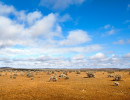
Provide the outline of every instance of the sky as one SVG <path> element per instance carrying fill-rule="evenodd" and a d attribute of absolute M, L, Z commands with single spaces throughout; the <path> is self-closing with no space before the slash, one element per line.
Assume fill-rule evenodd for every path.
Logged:
<path fill-rule="evenodd" d="M 28 68 L 130 68 L 130 0 L 0 0 L 0 67 Z"/>

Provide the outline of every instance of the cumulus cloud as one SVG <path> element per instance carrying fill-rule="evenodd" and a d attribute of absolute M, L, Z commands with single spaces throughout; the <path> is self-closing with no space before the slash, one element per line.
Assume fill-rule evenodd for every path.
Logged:
<path fill-rule="evenodd" d="M 52 13 L 47 16 L 43 16 L 40 11 L 29 12 L 31 13 L 25 13 L 25 11 L 18 11 L 12 6 L 8 6 L 4 4 L 0 3 L 0 7 L 4 7 L 4 9 L 1 9 L 0 12 L 0 36 L 0 48 L 8 47 L 12 46 L 19 45 L 31 46 L 37 44 L 34 42 L 39 41 L 38 38 L 40 36 L 42 36 L 43 39 L 48 38 L 50 39 L 54 37 L 55 36 L 61 36 L 62 29 L 58 23 L 57 18 L 57 14 L 54 14 Z M 10 18 L 10 14 L 15 16 L 15 20 Z M 3 13 L 4 12 L 6 13 Z"/>
<path fill-rule="evenodd" d="M 16 11 L 14 7 L 13 6 L 9 6 L 4 4 L 1 2 L 0 3 L 0 15 L 7 15 L 12 13 L 16 14 Z"/>
<path fill-rule="evenodd" d="M 67 39 L 64 40 L 60 42 L 60 45 L 76 45 L 88 42 L 89 41 L 91 41 L 91 39 L 89 35 L 87 34 L 88 33 L 82 30 L 72 30 L 74 31 L 70 31 L 68 36 Z"/>
<path fill-rule="evenodd" d="M 130 53 L 126 54 L 122 57 L 129 58 L 130 58 Z"/>
<path fill-rule="evenodd" d="M 79 68 L 105 67 L 109 67 L 111 66 L 118 67 L 122 67 L 120 66 L 126 67 L 130 66 L 129 59 L 129 53 L 120 57 L 114 55 L 110 57 L 102 53 L 101 51 L 103 48 L 102 46 L 98 44 L 94 44 L 88 45 L 87 43 L 91 41 L 92 41 L 92 39 L 88 32 L 81 29 L 77 29 L 69 31 L 68 30 L 68 35 L 64 36 L 60 24 L 61 23 L 71 19 L 69 15 L 67 14 L 63 15 L 62 17 L 57 14 L 53 13 L 43 16 L 43 14 L 39 11 L 28 12 L 24 11 L 20 11 L 16 10 L 13 6 L 9 6 L 2 3 L 0 3 L 0 66 L 2 67 L 4 66 L 15 67 L 38 68 L 40 67 L 45 68 Z M 70 6 L 69 5 L 81 4 L 85 0 L 67 0 L 65 1 L 57 0 L 57 2 L 53 4 L 51 4 L 52 8 L 56 9 L 60 6 L 62 10 Z M 96 54 L 87 58 L 84 54 L 90 53 L 94 53 L 92 52 L 100 52 Z M 66 59 L 65 55 L 71 55 L 73 52 L 74 56 Z M 114 29 L 108 25 L 103 28 L 110 29 Z M 128 40 L 123 42 L 127 43 L 130 43 L 129 39 Z M 48 0 L 47 3 L 49 2 L 53 2 L 54 1 Z M 113 31 L 109 33 L 114 35 Z M 62 4 L 59 6 L 60 2 Z M 12 16 L 14 17 L 10 17 L 10 15 Z"/>
<path fill-rule="evenodd" d="M 18 58 L 22 56 L 26 57 L 31 56 L 29 57 L 36 56 L 45 54 L 56 55 L 62 54 L 60 55 L 68 54 L 72 52 L 79 53 L 84 52 L 82 53 L 89 52 L 93 52 L 101 50 L 102 48 L 99 44 L 87 45 L 80 45 L 86 43 L 92 40 L 86 31 L 81 30 L 81 29 L 69 31 L 68 33 L 69 33 L 65 38 L 62 33 L 62 28 L 60 25 L 60 23 L 65 21 L 69 19 L 71 17 L 67 14 L 63 15 L 64 16 L 60 16 L 57 14 L 51 13 L 45 16 L 44 17 L 40 11 L 29 12 L 29 13 L 25 11 L 18 11 L 12 6 L 10 6 L 0 3 L 1 7 L 4 7 L 4 9 L 0 9 L 0 53 L 1 57 L 9 57 Z M 12 15 L 16 18 L 10 18 L 10 15 Z M 65 46 L 69 46 L 70 47 L 65 47 Z M 71 47 L 74 46 L 76 47 Z"/>
<path fill-rule="evenodd" d="M 109 57 L 101 52 L 100 52 L 103 48 L 102 46 L 98 44 L 94 44 L 88 45 L 87 43 L 91 41 L 92 41 L 92 39 L 88 32 L 81 29 L 77 29 L 69 31 L 68 30 L 68 35 L 64 36 L 62 30 L 63 32 L 61 25 L 60 27 L 60 23 L 64 22 L 72 18 L 67 14 L 60 16 L 57 14 L 51 13 L 45 16 L 44 17 L 40 11 L 29 12 L 29 13 L 25 11 L 18 11 L 12 6 L 10 6 L 0 3 L 0 8 L 4 8 L 5 9 L 0 9 L 0 65 L 1 67 L 6 66 L 15 67 L 36 68 L 42 67 L 43 68 L 82 68 L 103 67 L 117 66 L 115 67 L 123 66 L 128 67 L 130 64 L 128 61 L 129 57 L 129 53 L 121 57 L 115 56 Z M 84 54 L 90 53 L 94 53 L 92 52 L 99 52 L 94 55 L 87 58 Z M 70 55 L 72 53 L 75 55 L 72 57 L 68 57 L 70 58 L 65 57 L 65 55 Z M 109 26 L 111 30 L 111 27 L 108 25 L 103 28 L 109 29 Z M 10 15 L 14 15 L 14 18 L 11 18 Z M 128 39 L 125 43 L 130 43 Z"/>
<path fill-rule="evenodd" d="M 97 59 L 102 59 L 106 58 L 106 55 L 102 53 L 98 53 L 92 56 L 88 58 L 90 59 L 94 59 L 92 60 Z"/>
<path fill-rule="evenodd" d="M 67 8 L 71 5 L 78 5 L 82 4 L 85 0 L 63 0 L 65 1 L 59 0 L 41 0 L 40 5 L 46 7 L 53 9 L 60 10 L 58 9 L 62 9 L 62 10 Z"/>
<path fill-rule="evenodd" d="M 35 68 L 41 68 L 39 67 L 44 68 L 107 68 L 105 67 L 110 68 L 119 68 L 117 67 L 124 68 L 128 68 L 130 65 L 129 61 L 130 59 L 127 58 L 130 58 L 130 54 L 129 53 L 124 55 L 121 57 L 118 56 L 114 54 L 113 55 L 108 57 L 108 56 L 102 53 L 97 53 L 96 55 L 95 53 L 95 57 L 93 56 L 88 57 L 88 58 L 83 55 L 77 55 L 73 57 L 68 59 L 69 58 L 61 57 L 55 57 L 47 55 L 44 55 L 35 57 L 19 58 L 15 59 L 5 58 L 1 58 L 0 60 L 1 64 L 0 66 L 5 65 L 5 66 L 8 65 L 15 67 L 20 66 L 20 67 L 23 66 L 26 68 L 27 66 L 31 66 L 31 67 L 33 66 Z M 93 59 L 89 59 L 92 57 L 94 57 Z M 95 58 L 96 57 L 96 60 Z"/>
<path fill-rule="evenodd" d="M 85 56 L 80 54 L 81 55 L 77 55 L 72 58 L 74 60 L 82 60 L 86 58 Z"/>

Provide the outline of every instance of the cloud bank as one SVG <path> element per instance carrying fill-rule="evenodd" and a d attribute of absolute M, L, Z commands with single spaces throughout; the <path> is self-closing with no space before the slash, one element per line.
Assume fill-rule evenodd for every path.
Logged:
<path fill-rule="evenodd" d="M 0 66 L 3 67 L 3 66 L 33 68 L 89 68 L 112 67 L 119 67 L 121 68 L 130 66 L 130 55 L 126 54 L 120 57 L 116 55 L 107 55 L 102 52 L 104 48 L 102 45 L 94 43 L 90 43 L 94 40 L 93 39 L 91 35 L 88 31 L 80 29 L 76 29 L 70 30 L 65 33 L 62 28 L 61 23 L 63 23 L 68 20 L 72 17 L 68 14 L 61 16 L 57 13 L 51 13 L 47 15 L 44 15 L 39 11 L 28 12 L 23 10 L 22 11 L 18 11 L 15 7 L 6 5 L 2 3 L 0 3 Z M 40 2 L 46 2 L 49 8 L 50 4 L 52 8 L 57 9 L 60 7 L 64 9 L 70 6 L 68 5 L 74 5 L 81 4 L 85 1 L 83 0 L 68 0 L 64 1 L 58 0 L 55 3 L 51 0 L 45 0 Z M 111 31 L 107 33 L 111 35 L 116 33 L 110 25 L 106 25 L 103 29 L 108 29 Z M 121 43 L 123 41 L 117 41 Z"/>

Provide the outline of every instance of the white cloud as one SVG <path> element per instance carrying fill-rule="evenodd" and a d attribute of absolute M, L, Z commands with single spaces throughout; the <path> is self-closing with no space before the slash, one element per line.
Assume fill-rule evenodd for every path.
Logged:
<path fill-rule="evenodd" d="M 120 30 L 115 28 L 114 26 L 108 24 L 103 27 L 101 29 L 103 29 L 104 30 L 104 34 L 102 34 L 103 38 L 104 36 L 108 36 L 109 35 L 110 36 L 111 35 L 117 34 Z M 105 30 L 104 29 L 105 29 Z"/>
<path fill-rule="evenodd" d="M 117 31 L 113 29 L 112 29 L 106 33 L 108 33 L 108 35 L 112 35 L 117 33 Z"/>
<path fill-rule="evenodd" d="M 126 54 L 122 57 L 129 58 L 130 58 L 130 53 Z"/>
<path fill-rule="evenodd" d="M 83 55 L 78 55 L 68 59 L 69 58 L 59 57 L 54 57 L 47 55 L 43 55 L 35 57 L 18 58 L 16 59 L 4 58 L 0 58 L 1 65 L 0 66 L 7 66 L 9 65 L 13 67 L 17 66 L 22 67 L 20 66 L 27 68 L 25 67 L 32 68 L 30 67 L 37 68 L 41 68 L 39 67 L 44 68 L 120 68 L 118 67 L 123 68 L 129 68 L 130 65 L 128 57 L 129 58 L 130 58 L 130 54 L 129 53 L 121 57 L 120 57 L 116 55 L 112 55 L 111 57 L 107 57 L 109 56 L 102 54 L 104 53 L 99 53 L 94 55 L 98 55 L 95 60 L 95 57 L 94 59 L 90 59 L 90 56 L 88 59 Z"/>
<path fill-rule="evenodd" d="M 68 36 L 67 39 L 64 40 L 59 43 L 61 45 L 76 45 L 88 42 L 89 41 L 91 41 L 91 39 L 89 35 L 88 35 L 86 31 L 80 30 L 73 30 L 75 31 L 70 31 Z"/>
<path fill-rule="evenodd" d="M 109 57 L 101 52 L 103 48 L 102 46 L 98 44 L 94 44 L 88 45 L 87 43 L 93 40 L 92 39 L 89 35 L 88 32 L 80 29 L 73 30 L 68 32 L 68 35 L 64 37 L 60 23 L 61 23 L 70 19 L 70 16 L 67 14 L 60 16 L 57 14 L 51 13 L 45 16 L 44 17 L 40 11 L 29 12 L 29 13 L 25 11 L 17 11 L 13 6 L 9 6 L 2 4 L 0 4 L 4 9 L 0 10 L 0 66 L 2 66 L 19 67 L 17 66 L 29 68 L 28 66 L 33 67 L 38 67 L 36 68 L 42 67 L 57 68 L 55 67 L 62 68 L 87 68 L 98 67 L 102 67 L 117 66 L 115 67 L 124 66 L 129 66 L 128 60 L 129 54 L 125 55 L 121 58 L 117 56 L 115 56 Z M 92 53 L 95 52 L 100 52 L 96 54 L 87 58 L 85 57 L 86 53 Z M 65 55 L 71 55 L 72 53 L 75 55 L 71 58 L 66 58 Z M 10 13 L 11 15 L 13 14 L 15 18 L 15 20 L 9 17 Z M 109 25 L 105 27 L 109 29 Z M 128 39 L 125 43 L 129 43 Z M 18 45 L 19 47 L 15 46 Z M 112 28 L 111 26 L 110 29 Z M 125 63 L 122 62 L 124 61 Z"/>
<path fill-rule="evenodd" d="M 75 30 L 69 31 L 69 36 L 68 34 L 67 38 L 63 37 L 62 32 L 62 28 L 59 23 L 62 22 L 63 22 L 69 18 L 68 15 L 63 15 L 63 17 L 62 17 L 57 14 L 52 13 L 47 15 L 48 16 L 44 16 L 38 11 L 30 12 L 28 13 L 24 11 L 17 11 L 13 6 L 9 6 L 2 4 L 0 4 L 5 6 L 7 7 L 3 10 L 8 9 L 14 9 L 9 12 L 5 13 L 8 15 L 0 15 L 0 53 L 1 57 L 14 57 L 14 58 L 23 56 L 27 57 L 29 56 L 33 56 L 45 54 L 55 55 L 62 54 L 62 55 L 71 53 L 72 52 L 79 53 L 84 52 L 82 53 L 89 52 L 93 52 L 101 50 L 102 48 L 101 46 L 97 44 L 89 45 L 85 45 L 83 46 L 79 44 L 87 43 L 89 41 L 91 41 L 91 39 L 87 32 L 79 29 L 80 30 Z M 9 17 L 10 13 L 12 14 L 10 15 L 14 14 L 15 20 Z M 59 40 L 52 39 L 56 37 L 58 37 Z M 75 47 L 73 47 L 70 45 L 75 45 Z M 63 45 L 68 46 L 70 47 L 64 47 L 65 46 Z M 19 49 L 17 46 L 17 45 L 20 47 Z M 61 20 L 63 21 L 58 21 Z"/>
<path fill-rule="evenodd" d="M 48 14 L 50 15 L 46 16 L 43 18 L 39 20 L 32 26 L 27 30 L 28 32 L 29 33 L 35 37 L 40 36 L 44 36 L 42 37 L 47 38 L 55 36 L 59 36 L 61 31 L 60 28 L 60 27 L 57 22 L 56 15 L 54 14 Z"/>
<path fill-rule="evenodd" d="M 90 59 L 94 59 L 92 60 L 97 59 L 102 59 L 107 58 L 105 57 L 107 56 L 102 53 L 98 53 L 90 57 L 88 58 Z"/>
<path fill-rule="evenodd" d="M 71 16 L 68 14 L 66 14 L 64 15 L 59 18 L 59 22 L 64 22 L 70 20 L 72 20 Z"/>
<path fill-rule="evenodd" d="M 125 43 L 124 40 L 120 40 L 116 42 L 113 43 L 116 44 L 124 44 Z"/>
<path fill-rule="evenodd" d="M 65 1 L 59 0 L 41 0 L 40 5 L 45 6 L 43 7 L 47 7 L 53 9 L 59 10 L 60 9 L 61 10 L 62 8 L 62 10 L 67 8 L 71 5 L 78 5 L 82 4 L 85 0 L 63 0 Z"/>
<path fill-rule="evenodd" d="M 104 28 L 104 29 L 108 29 L 112 26 L 108 24 L 109 25 L 105 25 Z"/>
<path fill-rule="evenodd" d="M 39 41 L 38 37 L 41 36 L 42 36 L 42 39 L 48 38 L 49 39 L 53 38 L 54 36 L 61 37 L 62 35 L 61 36 L 62 29 L 59 25 L 57 20 L 57 14 L 54 14 L 52 13 L 47 16 L 43 16 L 40 11 L 29 12 L 31 13 L 25 13 L 25 11 L 18 11 L 12 6 L 8 6 L 1 3 L 0 2 L 0 7 L 4 7 L 4 9 L 0 9 L 0 23 L 0 48 L 8 47 L 16 45 L 32 46 L 37 44 L 36 41 Z M 14 14 L 15 20 L 14 20 L 7 16 L 8 14 L 9 16 L 11 12 L 11 15 Z M 5 12 L 6 14 L 6 15 L 2 13 Z M 22 21 L 22 25 L 21 23 Z"/>
<path fill-rule="evenodd" d="M 16 13 L 16 11 L 14 7 L 12 6 L 8 6 L 4 4 L 1 2 L 0 3 L 0 15 L 7 15 L 12 13 Z"/>
<path fill-rule="evenodd" d="M 72 58 L 74 60 L 82 60 L 86 58 L 85 56 L 80 54 L 81 55 L 77 55 Z"/>
<path fill-rule="evenodd" d="M 130 39 L 126 40 L 120 39 L 122 40 L 119 40 L 115 42 L 113 42 L 113 44 L 117 44 L 121 45 L 126 44 L 130 44 Z"/>
<path fill-rule="evenodd" d="M 41 12 L 37 11 L 33 11 L 35 12 L 28 13 L 27 15 L 23 14 L 24 15 L 20 17 L 19 20 L 23 20 L 23 21 L 28 23 L 30 25 L 34 24 L 34 21 L 35 23 L 38 19 L 42 18 L 42 16 Z"/>

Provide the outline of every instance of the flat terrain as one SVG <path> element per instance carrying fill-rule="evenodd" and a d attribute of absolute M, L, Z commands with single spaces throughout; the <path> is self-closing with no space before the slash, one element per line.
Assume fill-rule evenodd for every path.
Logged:
<path fill-rule="evenodd" d="M 47 72 L 38 72 L 37 75 L 34 71 L 34 80 L 32 80 L 29 78 L 25 76 L 21 76 L 21 72 L 17 72 L 18 76 L 14 79 L 10 78 L 11 72 L 1 72 L 2 74 L 2 76 L 0 76 L 0 100 L 130 100 L 130 76 L 128 72 L 116 72 L 111 74 L 117 74 L 117 73 L 122 75 L 122 79 L 121 81 L 117 81 L 119 82 L 119 86 L 115 86 L 114 83 L 113 78 L 109 78 L 107 77 L 108 73 L 106 72 L 101 71 L 95 73 L 95 78 L 87 78 L 86 72 L 81 72 L 80 74 L 76 74 L 75 72 L 68 73 L 68 75 L 69 79 L 59 78 L 58 79 L 56 82 L 48 82 L 49 78 L 54 74 L 48 75 L 47 76 Z M 57 76 L 61 73 L 63 72 L 57 72 Z"/>

